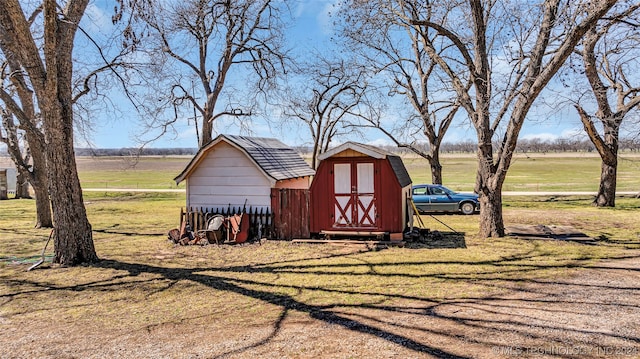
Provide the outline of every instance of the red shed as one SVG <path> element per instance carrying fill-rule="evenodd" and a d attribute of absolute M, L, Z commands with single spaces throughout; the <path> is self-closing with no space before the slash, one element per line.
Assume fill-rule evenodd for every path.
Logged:
<path fill-rule="evenodd" d="M 348 142 L 319 155 L 320 162 L 310 188 L 310 200 L 311 206 L 310 233 L 350 234 L 372 236 L 380 236 L 392 233 L 401 233 L 409 226 L 412 219 L 410 215 L 411 179 L 400 157 L 394 154 L 369 145 Z"/>

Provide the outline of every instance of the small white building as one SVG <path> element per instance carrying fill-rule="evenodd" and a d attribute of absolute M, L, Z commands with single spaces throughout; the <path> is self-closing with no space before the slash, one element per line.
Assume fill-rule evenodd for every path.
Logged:
<path fill-rule="evenodd" d="M 234 207 L 271 208 L 271 188 L 309 189 L 311 178 L 315 172 L 296 151 L 274 138 L 270 138 L 224 135 L 220 135 L 201 148 L 182 172 L 175 179 L 177 185 L 186 179 L 186 208 L 202 208 L 213 210 Z"/>
<path fill-rule="evenodd" d="M 9 194 L 15 194 L 17 181 L 17 173 L 15 168 L 0 168 L 0 197 L 5 196 L 5 197 Z"/>

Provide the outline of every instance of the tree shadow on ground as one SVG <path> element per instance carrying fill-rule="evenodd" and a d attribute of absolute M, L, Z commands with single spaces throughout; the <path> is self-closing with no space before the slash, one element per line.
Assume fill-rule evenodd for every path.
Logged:
<path fill-rule="evenodd" d="M 488 350 L 497 345 L 504 345 L 503 337 L 525 338 L 542 343 L 561 345 L 574 344 L 567 337 L 625 342 L 637 346 L 640 342 L 638 334 L 619 331 L 606 331 L 593 327 L 576 325 L 570 321 L 556 321 L 539 318 L 542 311 L 561 318 L 588 316 L 594 308 L 610 315 L 615 309 L 626 313 L 640 311 L 637 293 L 640 289 L 639 285 L 624 285 L 606 280 L 599 282 L 581 282 L 573 278 L 527 277 L 527 273 L 552 269 L 602 269 L 608 271 L 639 270 L 622 266 L 602 266 L 587 258 L 564 262 L 537 262 L 541 254 L 533 249 L 497 259 L 453 260 L 426 260 L 407 263 L 390 261 L 376 262 L 366 255 L 355 257 L 356 261 L 332 263 L 327 259 L 355 254 L 332 254 L 311 259 L 281 260 L 252 264 L 192 268 L 169 265 L 104 260 L 93 267 L 118 271 L 116 275 L 82 284 L 59 286 L 41 282 L 14 283 L 16 289 L 25 286 L 24 290 L 0 296 L 5 301 L 0 307 L 19 295 L 54 291 L 67 292 L 124 290 L 133 286 L 143 286 L 160 280 L 162 285 L 150 287 L 147 296 L 169 289 L 186 280 L 217 291 L 241 296 L 278 307 L 280 312 L 270 323 L 270 332 L 216 356 L 223 357 L 233 356 L 270 343 L 281 332 L 285 322 L 292 312 L 304 313 L 312 319 L 356 333 L 373 336 L 408 350 L 441 358 L 459 358 L 474 357 L 460 354 L 459 345 L 473 344 Z M 326 276 L 348 273 L 354 283 L 385 278 L 433 283 L 442 282 L 455 285 L 482 286 L 485 290 L 433 299 L 426 290 L 404 294 L 376 286 L 371 289 L 351 289 L 347 286 L 321 285 L 311 282 L 297 285 L 271 282 L 267 278 L 289 274 L 315 276 Z M 367 296 L 355 303 L 332 299 L 319 305 L 286 293 L 291 292 L 305 292 L 329 293 L 338 296 Z M 427 273 L 402 271 L 403 265 L 412 266 L 424 265 Z M 636 260 L 639 256 L 626 256 L 627 260 Z M 598 296 L 605 293 L 614 293 L 612 297 Z M 432 338 L 446 338 L 443 344 Z"/>
<path fill-rule="evenodd" d="M 631 240 L 615 239 L 611 239 L 611 236 L 606 234 L 600 234 L 599 236 L 595 237 L 595 239 L 594 240 L 601 244 L 620 245 L 624 245 L 626 249 L 631 249 L 638 248 L 635 246 L 640 245 L 640 240 Z M 639 237 L 640 239 L 640 235 L 639 233 Z"/>
<path fill-rule="evenodd" d="M 201 274 L 202 268 L 193 269 L 167 268 L 144 264 L 126 263 L 110 260 L 103 260 L 97 265 L 104 268 L 128 271 L 133 277 L 143 273 L 158 274 L 171 281 L 189 280 L 216 290 L 234 293 L 253 298 L 281 307 L 283 311 L 275 324 L 273 334 L 261 342 L 250 346 L 251 347 L 258 345 L 274 336 L 277 332 L 288 312 L 292 310 L 308 314 L 312 318 L 326 323 L 340 326 L 346 329 L 375 336 L 417 352 L 427 353 L 442 358 L 465 358 L 416 341 L 410 338 L 392 333 L 358 321 L 330 310 L 331 307 L 309 304 L 299 301 L 288 295 L 267 291 L 247 288 L 236 283 L 240 282 L 246 284 L 251 284 L 237 279 L 205 274 Z M 233 353 L 226 353 L 222 356 L 225 356 Z M 264 286 L 268 283 L 260 283 Z"/>
<path fill-rule="evenodd" d="M 581 299 L 557 297 L 551 287 L 562 287 L 569 291 L 622 291 L 626 293 L 637 293 L 639 286 L 626 287 L 613 285 L 609 283 L 579 283 L 571 281 L 548 279 L 520 279 L 520 275 L 532 271 L 554 268 L 598 268 L 587 260 L 570 263 L 547 264 L 521 263 L 537 256 L 532 253 L 522 253 L 518 255 L 491 261 L 456 262 L 461 265 L 485 267 L 490 264 L 489 269 L 469 272 L 453 272 L 443 271 L 416 275 L 389 273 L 380 273 L 379 268 L 387 266 L 398 266 L 400 263 L 368 263 L 363 258 L 360 263 L 295 264 L 275 263 L 219 268 L 167 268 L 154 265 L 105 260 L 97 266 L 127 272 L 134 277 L 144 273 L 159 275 L 172 282 L 188 280 L 219 291 L 238 294 L 280 307 L 282 312 L 273 325 L 272 333 L 266 338 L 224 354 L 239 353 L 267 343 L 277 335 L 289 313 L 293 311 L 305 313 L 311 318 L 352 331 L 377 337 L 415 352 L 426 353 L 441 358 L 461 358 L 465 357 L 435 346 L 423 343 L 410 336 L 401 334 L 402 330 L 417 330 L 425 335 L 447 336 L 468 341 L 488 347 L 498 344 L 494 337 L 467 337 L 466 333 L 481 330 L 492 332 L 506 326 L 512 327 L 510 333 L 561 345 L 564 338 L 559 338 L 554 334 L 564 331 L 576 336 L 599 336 L 631 343 L 640 343 L 639 336 L 616 333 L 604 333 L 594 329 L 564 326 L 556 322 L 534 324 L 538 307 L 545 306 L 556 315 L 585 315 L 577 306 L 615 307 L 635 311 L 640 310 L 638 303 L 610 302 L 605 299 L 585 297 Z M 427 296 L 415 295 L 391 294 L 380 290 L 367 291 L 305 285 L 274 284 L 259 280 L 237 278 L 236 273 L 268 273 L 279 274 L 294 273 L 312 275 L 332 275 L 339 266 L 340 271 L 353 267 L 353 276 L 395 276 L 401 278 L 433 278 L 461 283 L 478 283 L 504 291 L 517 291 L 525 297 L 516 299 L 506 298 L 500 295 L 470 296 L 448 300 L 433 300 Z M 339 303 L 318 305 L 309 303 L 281 293 L 283 289 L 294 289 L 298 292 L 305 291 L 320 291 L 348 295 L 362 295 L 384 298 L 355 304 Z M 444 321 L 449 326 L 463 327 L 459 334 L 452 334 L 450 329 L 392 322 L 391 330 L 385 317 L 389 314 L 400 315 L 418 315 L 428 321 Z M 385 304 L 389 301 L 402 300 L 417 304 L 412 306 Z M 410 265 L 427 264 L 431 265 L 451 264 L 451 261 L 426 261 Z M 357 268 L 371 266 L 370 272 L 358 273 Z M 366 315 L 367 310 L 381 311 L 376 315 Z M 619 269 L 614 267 L 606 267 L 607 271 Z M 357 312 L 344 313 L 350 308 Z M 211 274 L 207 271 L 216 271 L 217 275 Z"/>
<path fill-rule="evenodd" d="M 160 232 L 150 233 L 143 233 L 131 231 L 121 231 L 102 229 L 94 229 L 93 232 L 101 233 L 105 234 L 120 235 L 129 237 L 136 236 L 142 236 L 157 237 L 162 235 L 165 234 Z"/>

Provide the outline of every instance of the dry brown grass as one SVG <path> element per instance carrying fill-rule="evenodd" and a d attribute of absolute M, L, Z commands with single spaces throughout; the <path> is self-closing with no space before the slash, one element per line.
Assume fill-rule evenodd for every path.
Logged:
<path fill-rule="evenodd" d="M 510 350 L 534 356 L 532 350 L 578 348 L 586 351 L 577 357 L 606 357 L 610 350 L 627 351 L 637 358 L 640 345 L 640 284 L 640 224 L 636 223 L 637 199 L 623 199 L 619 209 L 599 209 L 588 206 L 586 199 L 557 202 L 543 198 L 506 203 L 505 216 L 506 223 L 572 225 L 599 240 L 595 246 L 561 241 L 508 238 L 485 239 L 476 237 L 478 216 L 441 215 L 436 218 L 465 234 L 457 248 L 401 248 L 371 249 L 361 246 L 308 245 L 269 241 L 261 245 L 189 247 L 174 246 L 166 240 L 165 233 L 177 223 L 177 211 L 184 197 L 168 194 L 92 195 L 86 201 L 93 229 L 101 264 L 74 268 L 51 267 L 49 263 L 32 272 L 24 271 L 31 264 L 19 260 L 39 253 L 49 231 L 28 229 L 34 212 L 29 201 L 9 201 L 2 204 L 3 216 L 0 220 L 0 349 L 0 357 L 31 358 L 113 357 L 118 358 L 239 358 L 280 357 L 285 358 L 498 357 Z M 450 231 L 432 218 L 425 216 L 428 227 L 445 232 Z"/>

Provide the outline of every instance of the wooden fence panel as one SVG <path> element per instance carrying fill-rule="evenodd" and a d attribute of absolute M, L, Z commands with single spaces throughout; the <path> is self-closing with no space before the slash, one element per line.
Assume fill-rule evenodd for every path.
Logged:
<path fill-rule="evenodd" d="M 265 238 L 290 240 L 296 238 L 310 238 L 310 222 L 309 189 L 279 189 L 273 188 L 271 192 L 271 210 L 262 208 L 258 209 L 249 208 L 244 210 L 249 216 L 250 221 L 249 234 L 249 239 Z M 243 208 L 228 207 L 214 210 L 207 208 L 193 208 L 181 209 L 180 220 L 180 227 L 185 220 L 194 232 L 205 230 L 207 226 L 207 220 L 217 213 L 226 217 L 243 212 Z"/>
<path fill-rule="evenodd" d="M 236 214 L 247 213 L 250 222 L 249 229 L 249 240 L 253 240 L 263 238 L 273 238 L 273 222 L 272 213 L 264 208 L 256 209 L 249 207 L 248 209 L 231 207 L 219 209 L 201 208 L 181 208 L 180 215 L 180 228 L 182 228 L 182 224 L 186 221 L 194 232 L 202 231 L 207 228 L 207 221 L 215 215 L 222 215 L 226 217 Z"/>
<path fill-rule="evenodd" d="M 295 238 L 309 238 L 310 234 L 309 219 L 310 219 L 309 206 L 309 189 L 286 189 L 272 188 L 271 193 L 271 200 L 274 219 L 274 229 L 276 238 L 289 240 Z"/>

